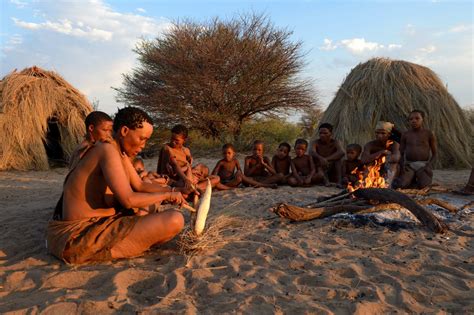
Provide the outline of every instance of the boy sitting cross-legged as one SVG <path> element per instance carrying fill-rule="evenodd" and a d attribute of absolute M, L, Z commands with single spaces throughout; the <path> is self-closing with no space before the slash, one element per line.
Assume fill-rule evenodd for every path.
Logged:
<path fill-rule="evenodd" d="M 196 189 L 201 192 L 205 191 L 207 184 L 207 178 L 210 179 L 212 187 L 215 187 L 219 182 L 219 178 L 216 176 L 211 176 L 204 178 L 194 175 L 192 166 L 193 160 L 190 149 L 184 146 L 188 136 L 188 131 L 186 127 L 182 125 L 177 125 L 172 128 L 170 142 L 163 147 L 160 152 L 157 169 L 157 173 L 161 175 L 167 175 L 174 181 L 170 184 L 175 187 L 184 187 L 187 192 L 195 191 Z"/>
<path fill-rule="evenodd" d="M 277 174 L 282 175 L 282 180 L 277 184 L 287 184 L 287 180 L 290 175 L 291 167 L 291 159 L 289 155 L 291 147 L 288 143 L 284 142 L 279 145 L 277 152 L 272 159 L 272 166 L 275 170 Z"/>
<path fill-rule="evenodd" d="M 263 141 L 255 140 L 253 144 L 253 154 L 245 158 L 244 175 L 249 179 L 254 181 L 258 183 L 258 187 L 265 187 L 276 188 L 278 183 L 283 177 L 283 175 L 277 174 L 271 165 L 270 161 L 268 157 L 264 156 L 264 145 Z"/>
<path fill-rule="evenodd" d="M 297 139 L 294 146 L 296 157 L 291 160 L 291 165 L 292 173 L 288 180 L 288 184 L 292 186 L 309 186 L 324 181 L 324 174 L 322 169 L 318 164 L 318 167 L 315 166 L 313 159 L 310 155 L 306 154 L 306 151 L 308 146 L 308 142 L 303 139 Z"/>
<path fill-rule="evenodd" d="M 342 164 L 342 175 L 341 186 L 346 187 L 350 183 L 353 185 L 359 180 L 357 174 L 353 173 L 356 169 L 362 166 L 361 160 L 359 158 L 362 151 L 362 147 L 358 144 L 349 144 L 346 148 L 346 158 Z"/>

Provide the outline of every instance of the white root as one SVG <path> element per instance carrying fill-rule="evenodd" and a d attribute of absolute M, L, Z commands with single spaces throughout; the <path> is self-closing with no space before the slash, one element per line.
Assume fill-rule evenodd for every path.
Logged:
<path fill-rule="evenodd" d="M 205 227 L 206 220 L 210 206 L 212 191 L 210 180 L 208 178 L 208 183 L 205 191 L 202 197 L 201 198 L 197 212 L 197 216 L 194 230 L 197 236 L 201 235 Z"/>

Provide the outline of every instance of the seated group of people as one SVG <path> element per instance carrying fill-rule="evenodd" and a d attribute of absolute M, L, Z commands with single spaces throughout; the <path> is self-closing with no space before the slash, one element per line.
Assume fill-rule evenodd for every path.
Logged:
<path fill-rule="evenodd" d="M 309 143 L 304 139 L 296 139 L 294 146 L 294 157 L 290 158 L 291 146 L 286 142 L 281 143 L 271 161 L 264 153 L 264 143 L 259 140 L 254 140 L 252 154 L 245 157 L 243 171 L 237 158 L 234 146 L 228 142 L 222 148 L 223 159 L 219 160 L 211 173 L 206 165 L 198 164 L 193 167 L 193 160 L 190 150 L 184 145 L 188 137 L 188 129 L 182 125 L 176 125 L 171 131 L 171 141 L 161 149 L 156 172 L 144 172 L 143 162 L 138 156 L 133 160 L 134 165 L 144 180 L 192 190 L 202 191 L 205 187 L 208 178 L 213 186 L 220 190 L 234 189 L 241 186 L 266 187 L 276 188 L 277 185 L 308 186 L 316 184 L 345 187 L 349 184 L 356 186 L 366 167 L 385 156 L 385 161 L 379 170 L 393 188 L 424 188 L 432 183 L 432 164 L 436 156 L 436 141 L 432 132 L 423 128 L 424 113 L 418 110 L 413 110 L 408 117 L 411 128 L 401 136 L 395 132 L 393 123 L 378 121 L 375 132 L 375 140 L 368 142 L 363 148 L 358 144 L 348 144 L 344 153 L 339 141 L 333 138 L 333 126 L 327 122 L 319 125 L 319 138 Z"/>
<path fill-rule="evenodd" d="M 86 138 L 72 155 L 70 170 L 64 182 L 63 193 L 56 207 L 53 219 L 47 225 L 47 245 L 50 252 L 67 263 L 80 263 L 138 256 L 155 244 L 165 243 L 180 232 L 184 224 L 183 216 L 180 211 L 170 210 L 160 212 L 148 211 L 154 206 L 167 202 L 181 206 L 187 203 L 186 198 L 205 189 L 207 178 L 216 189 L 231 189 L 243 185 L 274 188 L 279 184 L 298 186 L 333 183 L 343 185 L 355 180 L 351 176 L 354 169 L 371 163 L 383 156 L 387 157 L 387 168 L 397 177 L 400 162 L 402 172 L 392 186 L 407 187 L 413 184 L 420 188 L 431 183 L 432 174 L 431 166 L 436 154 L 436 144 L 433 134 L 422 126 L 424 113 L 414 110 L 409 117 L 411 129 L 402 136 L 400 145 L 395 141 L 390 140 L 393 124 L 380 121 L 375 132 L 376 139 L 366 144 L 362 152 L 361 146 L 355 144 L 347 145 L 345 161 L 344 153 L 338 141 L 332 137 L 332 126 L 328 123 L 319 125 L 319 138 L 309 143 L 303 139 L 296 140 L 294 147 L 295 157 L 290 159 L 291 146 L 287 143 L 282 143 L 271 161 L 264 154 L 264 142 L 256 140 L 253 145 L 253 154 L 246 157 L 243 172 L 235 155 L 233 144 L 225 144 L 222 151 L 223 157 L 216 165 L 211 173 L 205 165 L 199 164 L 193 167 L 193 159 L 189 149 L 184 146 L 188 136 L 187 129 L 179 124 L 172 129 L 170 142 L 160 150 L 157 172 L 146 172 L 142 161 L 136 158 L 154 131 L 151 117 L 139 108 L 127 107 L 118 111 L 113 120 L 105 113 L 95 111 L 86 118 Z"/>

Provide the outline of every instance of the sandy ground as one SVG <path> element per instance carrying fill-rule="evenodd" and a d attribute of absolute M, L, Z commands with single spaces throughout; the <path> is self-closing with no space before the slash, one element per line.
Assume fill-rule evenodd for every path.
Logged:
<path fill-rule="evenodd" d="M 255 314 L 278 313 L 421 313 L 474 313 L 474 220 L 472 207 L 454 216 L 444 216 L 452 230 L 445 235 L 434 235 L 415 222 L 379 224 L 374 221 L 343 217 L 299 223 L 292 223 L 275 217 L 267 208 L 281 201 L 297 204 L 311 202 L 317 196 L 333 194 L 339 190 L 323 187 L 301 188 L 255 189 L 247 188 L 213 194 L 210 220 L 233 213 L 240 224 L 223 231 L 220 243 L 190 258 L 179 253 L 175 240 L 162 247 L 154 248 L 140 258 L 83 266 L 68 266 L 46 253 L 44 237 L 46 224 L 60 193 L 66 169 L 56 169 L 46 172 L 0 172 L 0 313 L 33 314 L 60 314 L 81 313 L 90 314 L 127 313 L 251 313 Z M 469 170 L 456 171 L 442 170 L 435 172 L 435 182 L 450 188 L 458 188 L 467 182 Z M 461 206 L 474 198 L 445 195 L 437 196 Z M 153 169 L 156 161 L 148 160 L 146 164 Z M 216 161 L 201 160 L 212 167 Z"/>

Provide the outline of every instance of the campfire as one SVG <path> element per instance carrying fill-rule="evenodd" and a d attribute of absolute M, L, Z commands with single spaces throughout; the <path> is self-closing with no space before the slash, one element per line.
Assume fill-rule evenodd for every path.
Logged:
<path fill-rule="evenodd" d="M 452 212 L 457 212 L 456 208 L 446 202 L 432 198 L 428 198 L 417 200 L 411 198 L 408 194 L 418 196 L 427 195 L 430 190 L 405 190 L 406 194 L 402 190 L 397 191 L 390 189 L 391 175 L 389 171 L 385 179 L 380 173 L 381 168 L 385 162 L 385 155 L 375 161 L 373 164 L 361 170 L 357 168 L 352 173 L 357 175 L 358 179 L 357 183 L 350 183 L 345 190 L 335 195 L 319 198 L 314 202 L 303 207 L 296 206 L 283 203 L 277 205 L 270 210 L 281 217 L 289 219 L 293 221 L 303 221 L 315 219 L 320 219 L 340 213 L 363 214 L 389 210 L 396 210 L 407 209 L 424 225 L 429 229 L 437 233 L 445 233 L 448 228 L 446 224 L 439 219 L 427 209 L 422 206 L 430 204 L 435 204 Z"/>
<path fill-rule="evenodd" d="M 347 189 L 350 193 L 360 188 L 388 188 L 391 183 L 391 176 L 387 176 L 387 179 L 381 175 L 381 169 L 385 166 L 386 158 L 384 155 L 374 161 L 373 165 L 369 165 L 361 169 L 357 167 L 351 173 L 357 176 L 358 180 L 354 183 L 348 182 Z M 386 144 L 387 149 L 394 143 L 390 139 Z M 386 175 L 391 175 L 389 170 Z"/>

